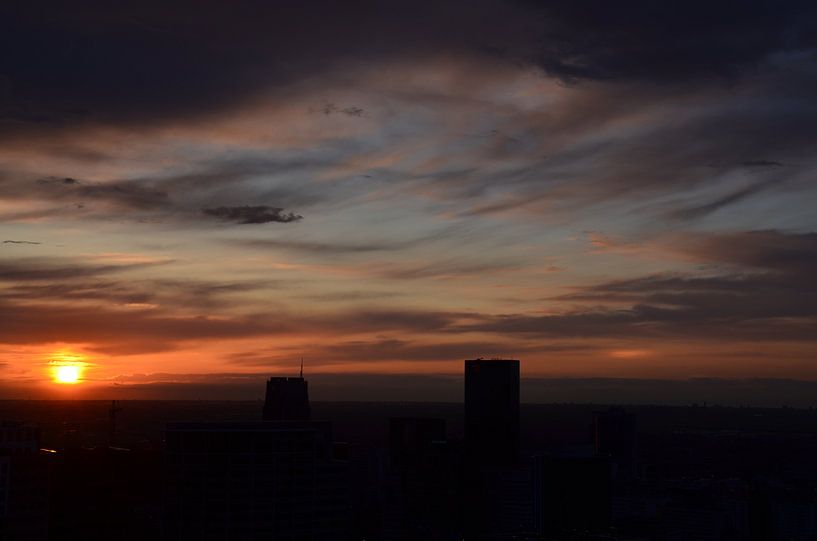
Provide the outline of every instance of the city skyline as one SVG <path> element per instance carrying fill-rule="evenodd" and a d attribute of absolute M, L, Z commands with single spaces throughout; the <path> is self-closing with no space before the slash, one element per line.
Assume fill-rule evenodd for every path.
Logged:
<path fill-rule="evenodd" d="M 694 1 L 671 7 L 642 1 L 625 8 L 604 2 L 481 2 L 346 4 L 132 2 L 97 8 L 62 5 L 1 8 L 0 99 L 0 395 L 19 398 L 257 398 L 268 376 L 295 376 L 302 357 L 308 379 L 330 399 L 438 400 L 457 396 L 464 358 L 521 358 L 522 401 L 548 400 L 546 388 L 608 388 L 602 396 L 673 402 L 714 395 L 738 404 L 765 388 L 765 403 L 783 403 L 809 393 L 817 380 L 817 222 L 815 70 L 817 7 L 808 2 L 724 4 Z"/>

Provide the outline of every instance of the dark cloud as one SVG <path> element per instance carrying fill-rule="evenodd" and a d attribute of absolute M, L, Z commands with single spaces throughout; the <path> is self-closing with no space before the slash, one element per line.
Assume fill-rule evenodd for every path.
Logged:
<path fill-rule="evenodd" d="M 318 315 L 258 312 L 251 316 L 235 316 L 231 311 L 240 295 L 250 294 L 257 299 L 266 292 L 271 293 L 267 305 L 284 285 L 291 289 L 293 281 L 258 280 L 223 282 L 189 279 L 148 278 L 137 273 L 172 261 L 162 260 L 131 263 L 98 263 L 65 258 L 25 258 L 0 263 L 0 328 L 0 343 L 37 343 L 58 341 L 95 344 L 97 351 L 121 354 L 170 349 L 187 340 L 213 340 L 271 335 L 336 335 L 391 331 L 411 333 L 442 331 L 460 320 L 473 318 L 473 314 L 395 309 L 354 309 Z"/>
<path fill-rule="evenodd" d="M 82 185 L 75 192 L 77 197 L 91 201 L 96 200 L 111 202 L 126 209 L 153 210 L 169 205 L 169 199 L 167 193 L 136 182 L 122 182 L 120 183 Z"/>
<path fill-rule="evenodd" d="M 153 175 L 130 179 L 113 178 L 102 181 L 80 180 L 58 176 L 49 176 L 32 179 L 28 173 L 0 170 L 0 199 L 29 202 L 32 198 L 51 203 L 49 208 L 5 212 L 0 217 L 8 222 L 47 218 L 134 219 L 142 223 L 158 223 L 169 222 L 177 225 L 194 222 L 212 214 L 203 211 L 224 213 L 224 220 L 231 213 L 250 219 L 266 220 L 277 216 L 275 221 L 298 220 L 298 216 L 271 206 L 243 207 L 237 204 L 244 200 L 281 202 L 286 206 L 294 205 L 305 206 L 323 202 L 339 189 L 309 185 L 304 179 L 318 169 L 329 166 L 328 158 L 303 153 L 278 159 L 250 155 L 241 158 L 227 157 L 210 160 L 182 170 L 156 171 Z M 252 184 L 258 177 L 266 180 L 265 184 Z M 218 203 L 229 210 L 221 210 L 213 204 Z"/>
<path fill-rule="evenodd" d="M 63 303 L 69 301 L 101 301 L 108 304 L 131 308 L 142 309 L 171 306 L 202 309 L 222 308 L 231 296 L 249 292 L 256 292 L 278 288 L 282 285 L 273 281 L 257 281 L 225 283 L 196 280 L 136 279 L 122 280 L 113 280 L 108 276 L 101 277 L 101 272 L 99 276 L 86 275 L 61 278 L 52 283 L 48 283 L 49 279 L 27 281 L 21 278 L 16 281 L 10 281 L 11 287 L 0 289 L 0 299 L 45 303 Z M 292 282 L 287 282 L 288 286 L 292 288 Z"/>
<path fill-rule="evenodd" d="M 230 244 L 239 244 L 253 248 L 270 249 L 279 249 L 310 254 L 330 254 L 334 255 L 343 254 L 368 253 L 397 250 L 405 247 L 404 243 L 375 242 L 354 244 L 287 240 L 254 240 L 224 241 Z"/>
<path fill-rule="evenodd" d="M 45 185 L 52 184 L 74 185 L 81 184 L 79 180 L 69 177 L 58 178 L 54 177 L 46 177 L 44 178 L 38 179 L 37 183 Z"/>
<path fill-rule="evenodd" d="M 636 304 L 620 309 L 580 308 L 560 314 L 544 316 L 530 315 L 507 315 L 494 317 L 487 321 L 461 326 L 460 331 L 518 335 L 529 339 L 622 338 L 638 339 L 727 341 L 735 340 L 779 342 L 800 341 L 813 341 L 817 327 L 817 316 L 812 308 L 799 308 L 802 303 L 815 301 L 815 295 L 805 300 L 801 298 L 791 305 L 792 300 L 744 295 L 709 297 L 705 298 L 686 293 L 675 293 L 672 305 Z M 755 306 L 761 301 L 769 304 Z M 757 284 L 747 283 L 748 288 Z"/>
<path fill-rule="evenodd" d="M 468 341 L 456 342 L 413 341 L 393 338 L 388 339 L 339 341 L 323 347 L 299 347 L 300 355 L 310 359 L 310 366 L 315 367 L 344 362 L 426 361 L 433 362 L 448 361 L 481 357 L 508 357 L 529 354 L 556 353 L 593 350 L 595 346 L 579 343 L 522 344 L 507 342 Z M 276 366 L 291 358 L 294 352 L 288 350 L 276 349 L 271 351 L 242 352 L 229 355 L 226 360 L 234 364 L 259 367 L 264 366 Z"/>
<path fill-rule="evenodd" d="M 297 240 L 283 238 L 273 239 L 227 239 L 223 242 L 232 245 L 237 245 L 258 249 L 286 250 L 311 255 L 330 255 L 337 256 L 344 255 L 365 254 L 406 250 L 411 248 L 431 245 L 439 241 L 456 237 L 461 238 L 463 234 L 467 234 L 467 230 L 457 225 L 439 228 L 429 233 L 411 238 L 387 238 L 379 237 L 354 242 L 350 242 L 344 238 L 337 240 L 332 239 L 323 241 Z M 453 261 L 445 261 L 441 267 L 453 264 Z M 394 270 L 394 266 L 390 266 L 389 270 Z"/>
<path fill-rule="evenodd" d="M 108 354 L 125 355 L 174 349 L 179 343 L 191 340 L 208 340 L 229 339 L 278 334 L 291 330 L 289 324 L 253 317 L 238 318 L 199 316 L 178 316 L 159 310 L 142 309 L 120 310 L 99 307 L 73 306 L 52 303 L 20 304 L 0 302 L 0 343 L 13 344 L 37 344 L 58 342 L 79 343 L 94 343 L 94 350 Z"/>
<path fill-rule="evenodd" d="M 130 181 L 118 180 L 107 182 L 95 182 L 81 181 L 73 178 L 51 177 L 37 179 L 38 188 L 33 193 L 46 200 L 77 202 L 81 205 L 99 202 L 111 205 L 113 208 L 131 210 L 153 210 L 171 207 L 171 202 L 167 193 L 160 189 L 153 187 L 151 181 Z M 31 191 L 25 191 L 22 195 L 32 195 Z M 15 194 L 7 194 L 13 197 Z"/>
<path fill-rule="evenodd" d="M 331 255 L 364 254 L 405 250 L 413 247 L 432 243 L 452 233 L 452 229 L 445 229 L 434 233 L 407 240 L 394 239 L 386 240 L 374 240 L 351 243 L 343 241 L 331 242 L 324 242 L 300 240 L 276 239 L 252 239 L 224 240 L 229 244 L 237 244 L 258 249 L 277 249 L 316 255 L 327 254 Z"/>
<path fill-rule="evenodd" d="M 155 290 L 151 291 L 142 290 L 131 283 L 98 279 L 94 280 L 85 280 L 81 278 L 60 279 L 58 283 L 26 282 L 16 282 L 14 286 L 0 291 L 0 299 L 13 301 L 48 302 L 62 302 L 76 300 L 99 300 L 119 304 L 144 304 L 151 303 L 156 298 Z"/>
<path fill-rule="evenodd" d="M 171 194 L 178 194 L 180 204 L 196 201 L 207 207 L 220 203 L 229 206 L 238 206 L 242 199 L 252 198 L 263 201 L 275 201 L 285 207 L 312 205 L 326 200 L 329 196 L 327 186 L 309 186 L 307 182 L 315 172 L 329 166 L 345 152 L 350 151 L 350 143 L 325 144 L 320 153 L 305 151 L 286 153 L 276 157 L 260 156 L 250 153 L 241 157 L 220 157 L 197 164 L 190 170 L 180 172 L 170 171 L 154 178 L 143 179 L 143 182 L 152 182 Z M 265 183 L 264 187 L 252 188 L 247 185 L 247 181 L 258 178 L 275 179 L 275 184 Z"/>
<path fill-rule="evenodd" d="M 670 219 L 683 221 L 700 219 L 723 208 L 734 204 L 761 193 L 767 190 L 777 183 L 773 182 L 760 182 L 732 192 L 707 203 L 699 205 L 675 209 L 666 214 Z"/>
<path fill-rule="evenodd" d="M 771 271 L 802 277 L 813 275 L 817 270 L 817 233 L 791 233 L 775 230 L 760 230 L 756 231 L 714 234 L 694 234 L 675 237 L 675 249 L 706 262 L 721 263 Z"/>
<path fill-rule="evenodd" d="M 147 267 L 169 263 L 167 260 L 152 262 L 105 264 L 79 263 L 69 258 L 26 258 L 17 259 L 12 262 L 0 261 L 0 282 L 36 282 L 57 280 L 70 280 L 80 278 L 94 277 L 131 270 L 143 269 Z"/>
<path fill-rule="evenodd" d="M 784 5 L 769 1 L 748 2 L 737 6 L 728 2 L 709 2 L 697 0 L 672 5 L 641 0 L 624 5 L 595 0 L 574 2 L 564 1 L 532 1 L 527 3 L 539 7 L 541 16 L 548 17 L 548 24 L 539 44 L 538 61 L 545 70 L 567 80 L 636 78 L 662 82 L 712 77 L 737 77 L 743 68 L 751 67 L 772 53 L 797 50 L 815 46 L 814 4 L 806 1 L 789 2 Z"/>
<path fill-rule="evenodd" d="M 452 1 L 439 4 L 397 1 L 387 10 L 370 2 L 320 2 L 307 8 L 290 1 L 269 6 L 243 1 L 230 10 L 215 2 L 167 4 L 143 2 L 70 9 L 55 4 L 52 9 L 7 8 L 3 24 L 13 58 L 5 75 L 7 92 L 0 91 L 0 113 L 17 138 L 27 129 L 59 136 L 59 126 L 81 126 L 79 120 L 128 127 L 134 123 L 168 122 L 202 128 L 188 117 L 219 114 L 263 93 L 277 106 L 304 92 L 353 78 L 349 73 L 363 66 L 445 57 L 453 65 L 488 66 L 472 83 L 489 82 L 498 58 L 517 66 L 536 66 L 553 77 L 579 84 L 558 110 L 500 111 L 504 121 L 462 164 L 448 163 L 431 172 L 382 168 L 375 171 L 379 183 L 395 180 L 453 202 L 458 216 L 498 214 L 571 217 L 586 207 L 620 202 L 631 205 L 688 189 L 712 188 L 713 192 L 655 213 L 662 219 L 693 221 L 750 201 L 757 195 L 801 190 L 806 181 L 785 182 L 803 172 L 796 167 L 779 167 L 813 154 L 817 120 L 810 103 L 817 86 L 810 58 L 815 46 L 816 7 L 807 2 L 752 2 L 739 8 L 695 1 L 672 7 L 644 1 L 617 7 L 598 0 L 533 2 Z M 320 150 L 284 160 L 239 157 L 158 178 L 120 179 L 92 185 L 60 171 L 51 194 L 35 194 L 13 182 L 1 193 L 10 198 L 36 195 L 54 202 L 55 208 L 8 212 L 1 218 L 17 221 L 56 216 L 117 218 L 121 208 L 136 211 L 144 223 L 188 221 L 208 210 L 237 207 L 248 201 L 276 208 L 299 208 L 318 202 L 349 200 L 372 189 L 348 182 L 341 186 L 308 182 L 307 173 L 319 170 L 332 178 L 331 167 L 391 143 L 351 138 L 320 142 Z M 721 183 L 737 170 L 749 175 L 780 175 L 780 182 L 727 188 Z M 361 106 L 327 103 L 322 110 L 330 115 L 370 116 Z M 74 132 L 67 143 L 49 145 L 37 139 L 42 151 L 82 152 Z M 429 104 L 441 96 L 404 95 L 407 105 Z M 455 106 L 474 97 L 461 93 L 448 97 Z M 633 130 L 633 112 L 650 129 Z M 246 181 L 262 175 L 269 177 L 262 187 Z M 672 123 L 655 111 L 674 110 Z M 257 219 L 215 216 L 240 223 Z M 56 206 L 66 200 L 83 207 Z M 457 161 L 455 151 L 445 161 Z M 100 161 L 93 151 L 87 159 Z"/>
<path fill-rule="evenodd" d="M 520 18 L 519 10 L 494 2 L 454 2 L 449 6 L 419 6 L 412 2 L 393 2 L 387 10 L 375 2 L 340 3 L 322 0 L 307 7 L 298 2 L 277 2 L 273 5 L 241 0 L 228 7 L 218 2 L 183 2 L 131 1 L 112 5 L 99 3 L 68 8 L 58 2 L 37 7 L 5 6 L 0 13 L 2 44 L 3 54 L 5 90 L 1 107 L 8 127 L 53 128 L 87 121 L 144 123 L 174 117 L 204 114 L 235 105 L 265 89 L 291 83 L 318 71 L 335 68 L 343 59 L 388 56 L 401 56 L 436 51 L 441 44 L 447 50 L 472 49 L 471 38 L 502 44 L 515 37 L 503 22 L 506 17 Z M 489 23 L 481 18 L 488 13 L 496 15 Z M 496 37 L 478 39 L 482 33 Z"/>
<path fill-rule="evenodd" d="M 110 354 L 125 355 L 173 349 L 188 341 L 226 340 L 251 337 L 284 335 L 299 336 L 339 335 L 391 331 L 410 333 L 441 332 L 460 320 L 474 318 L 473 314 L 428 311 L 367 309 L 340 311 L 323 315 L 294 314 L 261 312 L 246 316 L 236 316 L 224 309 L 226 295 L 254 292 L 277 285 L 265 282 L 229 283 L 148 280 L 124 281 L 87 279 L 120 270 L 102 266 L 44 267 L 30 265 L 0 268 L 0 279 L 9 283 L 9 288 L 0 290 L 0 343 L 27 344 L 58 342 L 94 344 L 94 351 Z"/>
<path fill-rule="evenodd" d="M 320 293 L 305 295 L 298 297 L 307 300 L 316 301 L 339 302 L 355 301 L 390 298 L 406 296 L 408 293 L 393 291 L 345 291 L 341 292 Z"/>
<path fill-rule="evenodd" d="M 508 259 L 500 261 L 478 261 L 462 259 L 444 259 L 426 264 L 373 264 L 368 266 L 367 273 L 386 279 L 399 280 L 432 279 L 459 279 L 469 276 L 490 276 L 506 271 L 513 271 L 521 268 L 521 263 L 517 261 Z"/>
<path fill-rule="evenodd" d="M 359 107 L 353 106 L 345 107 L 343 108 L 339 107 L 333 103 L 328 103 L 321 108 L 321 112 L 325 115 L 329 115 L 337 113 L 341 113 L 348 116 L 357 117 L 362 117 L 366 114 L 365 110 Z"/>
<path fill-rule="evenodd" d="M 359 309 L 327 317 L 311 319 L 307 320 L 316 325 L 316 329 L 331 329 L 342 332 L 375 332 L 386 331 L 429 332 L 444 331 L 463 318 L 470 319 L 476 314 L 427 310 L 397 309 Z"/>
<path fill-rule="evenodd" d="M 554 315 L 502 315 L 463 325 L 463 330 L 525 335 L 532 338 L 553 337 L 616 337 L 677 339 L 791 341 L 814 341 L 817 337 L 817 291 L 812 282 L 817 266 L 817 233 L 800 234 L 775 231 L 756 231 L 730 234 L 692 235 L 674 240 L 672 248 L 702 262 L 727 265 L 721 273 L 705 275 L 654 275 L 607 282 L 579 288 L 573 293 L 554 299 L 575 303 L 573 308 Z"/>
<path fill-rule="evenodd" d="M 71 265 L 31 260 L 0 265 L 0 279 L 22 288 L 18 297 L 6 292 L 10 334 L 25 340 L 43 340 L 90 341 L 95 335 L 100 342 L 138 341 L 155 332 L 157 344 L 195 339 L 235 337 L 285 333 L 299 335 L 314 333 L 340 335 L 380 332 L 405 333 L 398 339 L 337 342 L 334 353 L 324 352 L 327 358 L 383 358 L 418 359 L 468 354 L 475 349 L 497 353 L 508 351 L 501 342 L 467 342 L 456 344 L 413 343 L 405 337 L 413 333 L 452 336 L 475 331 L 524 339 L 525 344 L 508 345 L 515 351 L 546 351 L 555 344 L 541 345 L 541 340 L 570 340 L 589 338 L 624 339 L 677 339 L 771 341 L 813 341 L 817 335 L 817 291 L 812 283 L 817 261 L 817 234 L 756 231 L 740 233 L 680 236 L 672 239 L 672 249 L 708 266 L 697 274 L 651 275 L 584 286 L 556 299 L 563 308 L 561 312 L 547 314 L 494 314 L 407 309 L 360 308 L 323 315 L 286 315 L 258 314 L 251 319 L 174 317 L 164 310 L 150 310 L 137 306 L 126 313 L 46 305 L 41 308 L 12 304 L 20 300 L 54 303 L 67 299 L 83 298 L 136 304 L 153 303 L 170 306 L 217 307 L 219 303 L 203 304 L 195 299 L 218 299 L 221 295 L 254 291 L 270 284 L 244 283 L 228 284 L 184 282 L 127 284 L 113 280 L 95 281 L 85 285 L 87 279 L 135 268 L 131 265 Z M 132 325 L 121 323 L 131 317 Z M 42 318 L 41 327 L 33 323 Z"/>
<path fill-rule="evenodd" d="M 34 241 L 16 240 L 5 240 L 4 239 L 3 244 L 8 244 L 29 245 L 39 245 L 43 243 Z"/>
<path fill-rule="evenodd" d="M 265 206 L 253 206 L 223 207 L 205 208 L 201 211 L 206 215 L 241 224 L 261 224 L 273 222 L 282 223 L 287 223 L 299 221 L 304 217 L 290 212 L 286 212 L 281 208 Z"/>
<path fill-rule="evenodd" d="M 272 4 L 244 1 L 230 3 L 133 1 L 68 7 L 58 2 L 27 6 L 11 3 L 0 12 L 4 75 L 0 108 L 7 128 L 22 127 L 50 129 L 90 121 L 148 122 L 180 115 L 202 114 L 234 105 L 266 89 L 288 84 L 323 70 L 340 69 L 348 60 L 401 58 L 445 54 L 487 55 L 534 65 L 564 80 L 637 78 L 661 81 L 707 77 L 732 77 L 774 53 L 802 50 L 814 45 L 814 4 L 806 1 L 778 2 L 762 1 L 734 5 L 699 1 L 670 4 L 641 1 L 622 6 L 601 0 L 506 2 L 487 0 L 469 2 L 453 0 L 445 3 L 392 1 L 387 9 L 375 2 L 276 2 Z"/>
<path fill-rule="evenodd" d="M 776 161 L 764 160 L 752 160 L 750 161 L 744 161 L 741 165 L 748 167 L 781 167 L 784 165 L 781 163 Z"/>
<path fill-rule="evenodd" d="M 701 220 L 718 211 L 724 216 L 740 222 L 761 196 L 768 202 L 779 198 L 796 201 L 813 190 L 809 174 L 817 136 L 817 117 L 806 96 L 817 90 L 817 78 L 802 62 L 758 68 L 758 76 L 731 89 L 652 85 L 632 81 L 578 86 L 568 92 L 557 113 L 546 108 L 535 112 L 524 111 L 510 121 L 524 142 L 516 151 L 499 153 L 480 146 L 471 147 L 467 162 L 473 169 L 459 168 L 455 157 L 448 157 L 442 166 L 418 179 L 422 189 L 451 204 L 453 212 L 465 217 L 479 216 L 526 217 L 561 223 L 572 221 L 590 208 L 653 218 L 652 227 L 676 227 L 677 220 Z M 777 154 L 792 166 L 744 166 L 747 155 Z M 784 203 L 779 203 L 780 212 L 786 212 Z M 670 109 L 672 116 L 659 112 Z"/>

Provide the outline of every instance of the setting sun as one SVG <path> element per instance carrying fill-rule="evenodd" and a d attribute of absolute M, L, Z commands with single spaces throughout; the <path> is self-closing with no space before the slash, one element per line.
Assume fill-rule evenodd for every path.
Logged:
<path fill-rule="evenodd" d="M 55 373 L 55 379 L 58 383 L 71 384 L 77 383 L 79 381 L 80 371 L 80 367 L 75 365 L 64 365 L 56 368 Z"/>
<path fill-rule="evenodd" d="M 82 375 L 83 371 L 87 365 L 84 355 L 68 350 L 60 350 L 50 354 L 50 361 L 52 377 L 55 383 L 64 384 L 76 384 L 82 382 Z"/>

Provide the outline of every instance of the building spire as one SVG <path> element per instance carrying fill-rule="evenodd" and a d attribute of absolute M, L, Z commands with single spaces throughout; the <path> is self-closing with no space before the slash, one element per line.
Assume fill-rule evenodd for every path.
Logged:
<path fill-rule="evenodd" d="M 300 378 L 303 378 L 303 357 L 301 357 L 300 372 Z"/>

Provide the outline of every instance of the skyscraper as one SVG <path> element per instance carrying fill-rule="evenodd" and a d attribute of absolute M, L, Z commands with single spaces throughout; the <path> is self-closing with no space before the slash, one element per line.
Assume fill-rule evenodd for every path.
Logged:
<path fill-rule="evenodd" d="M 519 461 L 520 441 L 519 399 L 520 365 L 519 360 L 490 359 L 465 360 L 465 449 L 463 527 L 466 540 L 504 539 L 523 533 L 531 527 L 532 501 L 532 488 L 529 468 Z"/>
<path fill-rule="evenodd" d="M 595 450 L 597 454 L 611 457 L 612 461 L 615 466 L 615 474 L 617 478 L 631 478 L 636 476 L 637 470 L 637 427 L 635 415 L 627 412 L 620 408 L 610 408 L 609 410 L 594 412 L 593 417 L 594 441 Z"/>
<path fill-rule="evenodd" d="M 310 419 L 310 410 L 307 381 L 303 377 L 303 367 L 301 367 L 300 377 L 272 377 L 267 380 L 265 402 L 263 412 L 263 421 L 304 421 Z"/>
<path fill-rule="evenodd" d="M 390 467 L 381 502 L 383 515 L 380 538 L 384 541 L 413 541 L 419 539 L 435 540 L 440 539 L 459 539 L 459 502 L 458 455 L 446 439 L 446 424 L 444 419 L 399 417 L 389 419 L 389 435 Z"/>
<path fill-rule="evenodd" d="M 490 359 L 465 360 L 465 429 L 466 451 L 469 461 L 476 464 L 492 467 L 513 463 L 518 458 L 520 434 L 519 407 L 520 361 L 516 360 Z"/>

